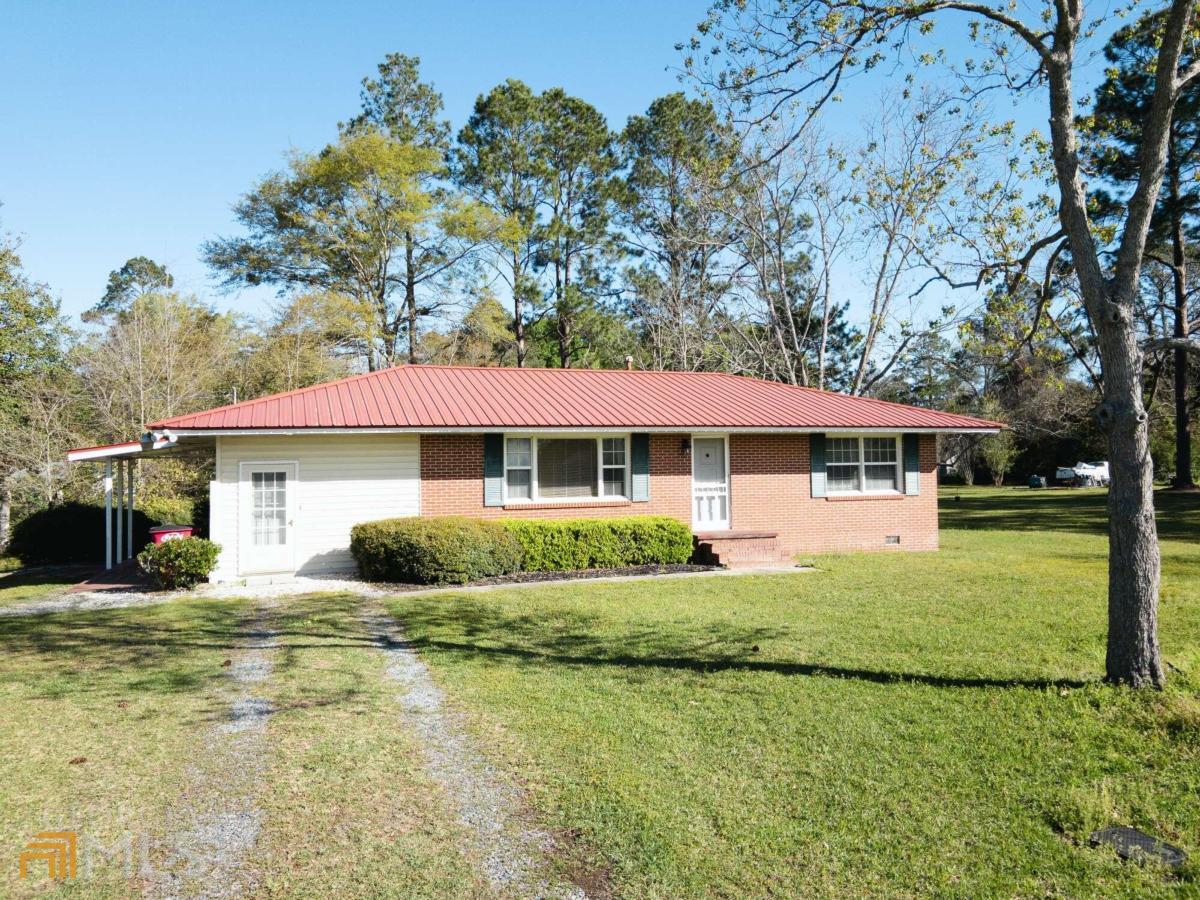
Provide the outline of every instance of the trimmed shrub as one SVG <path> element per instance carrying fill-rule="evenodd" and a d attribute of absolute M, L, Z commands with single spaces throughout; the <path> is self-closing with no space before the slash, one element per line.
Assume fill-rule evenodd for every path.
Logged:
<path fill-rule="evenodd" d="M 462 517 L 411 517 L 376 521 L 358 524 L 351 531 L 351 552 L 367 580 L 424 584 L 463 584 L 480 579 L 518 572 L 521 567 L 521 547 L 504 527 L 498 523 Z"/>
<path fill-rule="evenodd" d="M 628 516 L 624 517 L 559 520 L 511 519 L 503 521 L 504 528 L 519 542 L 524 554 L 523 570 L 534 572 L 566 571 L 596 568 L 613 568 L 654 564 L 686 563 L 693 554 L 693 542 L 691 530 L 678 520 L 663 516 Z"/>
<path fill-rule="evenodd" d="M 101 563 L 105 557 L 105 509 L 101 506 L 71 502 L 52 506 L 29 515 L 14 527 L 8 550 L 26 565 L 38 564 Z M 134 552 L 136 553 L 149 542 L 150 519 L 139 509 L 135 509 L 133 519 Z M 113 518 L 115 542 L 115 512 Z"/>
<path fill-rule="evenodd" d="M 221 546 L 203 538 L 190 537 L 166 541 L 149 546 L 137 556 L 139 566 L 161 587 L 167 589 L 190 589 L 206 579 L 214 569 Z"/>

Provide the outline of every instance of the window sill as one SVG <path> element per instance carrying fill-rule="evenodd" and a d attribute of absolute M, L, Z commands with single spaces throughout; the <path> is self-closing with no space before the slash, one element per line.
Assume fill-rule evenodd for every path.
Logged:
<path fill-rule="evenodd" d="M 899 492 L 890 492 L 888 493 L 853 493 L 833 494 L 827 495 L 824 499 L 829 502 L 877 501 L 896 501 L 905 499 L 906 495 Z"/>
<path fill-rule="evenodd" d="M 596 498 L 537 501 L 512 501 L 504 503 L 503 510 L 529 510 L 575 508 L 620 507 L 632 505 L 632 501 L 626 498 Z"/>

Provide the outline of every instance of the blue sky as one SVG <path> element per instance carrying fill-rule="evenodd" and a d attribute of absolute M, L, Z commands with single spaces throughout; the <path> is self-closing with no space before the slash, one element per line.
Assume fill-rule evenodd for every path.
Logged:
<path fill-rule="evenodd" d="M 217 2 L 99 3 L 11 0 L 5 4 L 5 50 L 1 57 L 0 226 L 25 238 L 21 252 L 29 275 L 48 284 L 74 316 L 98 300 L 109 271 L 139 253 L 169 265 L 181 288 L 202 294 L 223 306 L 258 310 L 270 295 L 219 296 L 197 254 L 203 240 L 235 230 L 229 207 L 258 177 L 279 166 L 288 148 L 317 149 L 336 135 L 336 123 L 357 111 L 359 82 L 390 51 L 421 56 L 423 74 L 445 94 L 447 114 L 456 128 L 463 123 L 476 96 L 508 77 L 522 78 L 537 91 L 558 85 L 596 105 L 616 127 L 663 93 L 678 89 L 674 43 L 687 38 L 705 6 L 694 0 L 576 2 L 472 2 L 239 3 Z"/>
<path fill-rule="evenodd" d="M 198 256 L 203 240 L 237 231 L 230 207 L 260 176 L 281 166 L 288 149 L 316 150 L 336 136 L 336 123 L 356 113 L 360 80 L 390 51 L 420 56 L 423 75 L 442 91 L 455 130 L 463 124 L 476 97 L 510 76 L 523 79 L 537 92 L 556 85 L 596 105 L 616 129 L 663 93 L 680 89 L 675 42 L 686 40 L 705 11 L 706 0 L 607 0 L 603 3 L 457 0 L 450 2 L 216 2 L 101 3 L 7 0 L 3 22 L 10 35 L 0 59 L 0 227 L 24 238 L 22 253 L 28 274 L 47 283 L 75 317 L 101 296 L 108 273 L 133 255 L 146 255 L 169 266 L 180 289 L 197 293 L 221 307 L 260 313 L 275 295 L 268 290 L 221 295 Z M 832 134 L 855 138 L 862 117 L 877 111 L 888 77 L 881 72 L 854 81 L 846 102 L 827 109 Z M 1041 94 L 1015 109 L 1022 129 L 1045 126 L 1044 98 Z M 934 40 L 951 49 L 965 46 L 966 18 L 941 23 Z M 853 306 L 863 287 L 855 271 L 843 273 L 843 289 Z M 930 304 L 950 298 L 929 295 Z"/>

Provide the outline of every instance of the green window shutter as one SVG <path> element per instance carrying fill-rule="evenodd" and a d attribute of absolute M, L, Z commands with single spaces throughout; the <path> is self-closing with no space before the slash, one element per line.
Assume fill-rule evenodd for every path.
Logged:
<path fill-rule="evenodd" d="M 483 434 L 484 452 L 484 506 L 503 506 L 504 500 L 504 438 L 502 434 L 490 434 Z"/>
<path fill-rule="evenodd" d="M 916 495 L 920 494 L 919 435 L 913 433 L 903 434 L 904 489 L 906 495 Z"/>
<path fill-rule="evenodd" d="M 811 456 L 810 460 L 811 482 L 811 497 L 818 498 L 826 496 L 826 434 L 809 434 Z"/>
<path fill-rule="evenodd" d="M 648 501 L 650 497 L 650 468 L 649 435 L 645 433 L 636 433 L 631 435 L 630 441 L 631 465 L 631 491 L 630 498 L 634 501 Z"/>

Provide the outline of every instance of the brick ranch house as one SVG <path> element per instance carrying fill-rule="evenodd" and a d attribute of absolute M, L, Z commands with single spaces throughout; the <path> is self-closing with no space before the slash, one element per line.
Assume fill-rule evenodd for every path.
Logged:
<path fill-rule="evenodd" d="M 998 422 L 720 373 L 403 366 L 152 423 L 140 441 L 70 451 L 69 460 L 104 462 L 111 549 L 117 562 L 129 554 L 134 464 L 140 458 L 199 451 L 215 455 L 215 474 L 210 486 L 210 537 L 223 545 L 214 581 L 352 570 L 348 531 L 358 522 L 395 516 L 558 517 L 664 514 L 688 523 L 705 550 L 726 564 L 785 559 L 797 553 L 891 549 L 934 550 L 938 544 L 935 444 L 937 433 L 995 433 Z"/>

